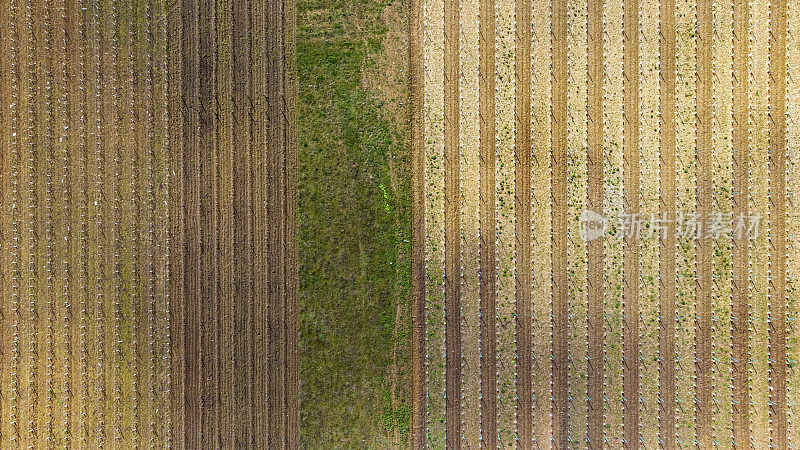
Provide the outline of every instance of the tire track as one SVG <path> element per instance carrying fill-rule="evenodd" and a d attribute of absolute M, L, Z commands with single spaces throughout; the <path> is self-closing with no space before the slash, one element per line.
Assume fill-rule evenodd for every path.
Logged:
<path fill-rule="evenodd" d="M 554 0 L 552 8 L 552 88 L 551 131 L 552 148 L 551 159 L 552 248 L 552 325 L 553 334 L 552 399 L 552 439 L 556 447 L 563 448 L 568 445 L 568 307 L 567 248 L 567 139 L 568 135 L 567 112 L 567 0 Z"/>
<path fill-rule="evenodd" d="M 516 290 L 515 297 L 516 301 L 517 373 L 516 387 L 517 395 L 517 445 L 523 448 L 529 448 L 533 442 L 532 375 L 532 325 L 531 321 L 532 301 L 532 264 L 531 177 L 532 173 L 531 108 L 531 57 L 532 35 L 531 25 L 532 5 L 531 0 L 518 0 L 516 4 L 516 20 L 515 97 L 515 214 Z"/>
<path fill-rule="evenodd" d="M 769 100 L 769 147 L 770 151 L 769 164 L 769 222 L 770 244 L 769 271 L 770 279 L 768 294 L 769 304 L 769 338 L 770 444 L 778 448 L 787 448 L 787 359 L 786 313 L 787 305 L 786 276 L 786 248 L 787 244 L 786 215 L 786 74 L 787 6 L 785 2 L 770 1 L 770 7 Z"/>
<path fill-rule="evenodd" d="M 675 367 L 676 355 L 676 310 L 675 305 L 677 300 L 676 279 L 676 231 L 674 221 L 670 220 L 676 216 L 677 197 L 676 192 L 676 137 L 675 133 L 676 113 L 676 65 L 675 0 L 662 0 L 660 4 L 660 90 L 661 150 L 660 167 L 661 215 L 668 220 L 666 234 L 660 241 L 660 274 L 659 369 L 659 438 L 664 448 L 676 448 L 676 372 Z"/>
<path fill-rule="evenodd" d="M 638 236 L 626 232 L 624 238 L 623 277 L 623 443 L 624 447 L 638 447 L 640 440 L 639 400 L 640 395 L 639 358 L 639 299 L 640 269 Z M 640 210 L 640 201 L 639 120 L 639 0 L 626 0 L 623 6 L 624 34 L 623 78 L 624 106 L 623 120 L 625 125 L 624 133 L 623 168 L 623 212 L 632 218 L 638 217 Z"/>
<path fill-rule="evenodd" d="M 589 0 L 587 12 L 588 59 L 587 74 L 588 95 L 587 100 L 587 162 L 588 170 L 587 209 L 602 216 L 604 212 L 604 150 L 604 119 L 603 115 L 604 93 L 603 73 L 604 61 L 604 0 Z M 604 366 L 603 361 L 604 321 L 604 245 L 606 239 L 602 236 L 587 243 L 587 289 L 588 303 L 587 331 L 588 342 L 587 375 L 588 447 L 593 448 L 603 448 L 603 426 Z"/>

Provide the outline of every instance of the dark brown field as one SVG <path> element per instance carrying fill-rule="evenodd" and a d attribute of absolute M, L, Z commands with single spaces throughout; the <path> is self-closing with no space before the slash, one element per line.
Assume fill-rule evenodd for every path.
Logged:
<path fill-rule="evenodd" d="M 0 394 L 0 447 L 157 447 L 202 448 L 226 446 L 298 447 L 296 256 L 295 249 L 294 3 L 188 1 L 168 4 L 149 0 L 87 2 L 80 0 L 14 1 L 0 3 L 2 39 L 0 98 L 2 126 L 0 294 L 3 298 Z"/>

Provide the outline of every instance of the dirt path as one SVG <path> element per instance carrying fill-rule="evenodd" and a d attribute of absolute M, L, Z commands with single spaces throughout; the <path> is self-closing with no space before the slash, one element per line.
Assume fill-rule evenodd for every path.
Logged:
<path fill-rule="evenodd" d="M 770 247 L 769 272 L 771 279 L 769 286 L 769 331 L 770 425 L 770 444 L 778 448 L 787 448 L 787 323 L 786 319 L 787 301 L 786 279 L 787 267 L 786 255 L 787 241 L 786 219 L 787 215 L 786 200 L 786 73 L 787 4 L 779 2 L 770 2 L 770 46 L 769 69 L 770 76 L 769 141 L 770 154 L 769 163 L 770 180 L 769 191 L 770 206 L 769 213 Z"/>
<path fill-rule="evenodd" d="M 670 221 L 660 247 L 660 275 L 659 366 L 659 437 L 665 448 L 674 448 L 676 444 L 675 440 L 676 420 L 675 416 L 676 402 L 675 369 L 676 349 L 675 332 L 676 314 L 675 303 L 677 299 L 676 284 L 676 239 L 674 223 Z M 660 58 L 661 70 L 660 85 L 661 113 L 660 204 L 660 214 L 664 217 L 671 218 L 676 216 L 676 146 L 675 125 L 676 107 L 675 103 L 676 63 L 675 6 L 674 0 L 661 1 Z"/>
<path fill-rule="evenodd" d="M 623 445 L 629 448 L 639 447 L 639 399 L 640 395 L 639 378 L 639 296 L 640 271 L 638 238 L 627 234 L 624 239 L 623 285 Z M 640 198 L 639 124 L 639 32 L 630 33 L 626 32 L 624 40 L 624 74 L 623 78 L 624 102 L 624 148 L 623 153 L 624 199 L 623 211 L 630 217 L 636 217 L 640 211 Z M 639 7 L 638 0 L 626 0 L 623 7 L 624 30 L 639 30 Z"/>
<path fill-rule="evenodd" d="M 588 171 L 587 208 L 603 216 L 604 190 L 604 132 L 603 104 L 604 88 L 603 77 L 604 57 L 603 2 L 599 0 L 590 0 L 587 13 L 588 57 L 587 77 L 588 91 L 587 114 L 588 125 L 587 132 L 587 159 Z M 589 448 L 603 448 L 603 422 L 604 368 L 603 359 L 605 284 L 603 277 L 604 269 L 604 238 L 591 240 L 587 245 L 588 261 L 587 273 L 588 315 L 588 383 L 587 390 L 588 430 L 587 435 Z"/>

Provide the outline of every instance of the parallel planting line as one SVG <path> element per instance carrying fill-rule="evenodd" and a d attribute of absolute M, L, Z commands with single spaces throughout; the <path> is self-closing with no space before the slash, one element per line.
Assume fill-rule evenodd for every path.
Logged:
<path fill-rule="evenodd" d="M 769 315 L 769 362 L 770 444 L 778 448 L 787 448 L 787 327 L 786 314 L 787 306 L 786 271 L 787 267 L 786 254 L 787 236 L 786 221 L 786 74 L 787 6 L 785 2 L 771 1 L 770 5 L 769 100 L 769 206 L 769 227 L 770 245 L 769 268 L 770 280 L 768 293 Z"/>
<path fill-rule="evenodd" d="M 568 444 L 568 334 L 568 294 L 569 290 L 567 267 L 567 185 L 567 137 L 568 132 L 567 113 L 567 0 L 554 0 L 552 8 L 552 119 L 551 188 L 552 216 L 552 275 L 553 279 L 552 294 L 553 361 L 552 370 L 552 439 L 556 447 L 565 448 Z"/>
<path fill-rule="evenodd" d="M 495 0 L 480 0 L 480 7 L 480 185 L 480 304 L 481 329 L 480 333 L 481 351 L 481 430 L 482 444 L 489 448 L 497 448 L 497 342 L 496 326 L 497 322 L 497 282 L 496 239 L 497 235 L 495 206 L 496 202 L 495 168 L 496 152 L 495 125 Z"/>
<path fill-rule="evenodd" d="M 712 398 L 711 357 L 712 271 L 712 259 L 713 243 L 708 233 L 703 233 L 695 242 L 696 264 L 695 272 L 697 287 L 695 302 L 696 313 L 695 318 L 695 437 L 700 447 L 710 447 L 712 443 L 712 433 L 711 420 L 713 412 Z M 713 71 L 712 51 L 713 25 L 712 4 L 710 0 L 699 0 L 697 7 L 697 41 L 696 50 L 697 80 L 695 101 L 697 114 L 696 119 L 697 132 L 696 139 L 696 190 L 697 212 L 703 219 L 711 216 L 713 206 L 712 148 L 712 77 Z"/>
<path fill-rule="evenodd" d="M 635 448 L 639 446 L 640 437 L 639 404 L 640 391 L 639 366 L 639 294 L 640 270 L 638 237 L 629 232 L 624 236 L 623 277 L 623 444 L 626 448 Z M 639 117 L 639 0 L 624 0 L 623 13 L 624 28 L 623 37 L 624 54 L 623 59 L 624 122 L 623 175 L 624 179 L 623 198 L 623 211 L 630 217 L 637 217 L 640 209 Z"/>
<path fill-rule="evenodd" d="M 448 446 L 456 448 L 460 445 L 461 435 L 461 277 L 460 260 L 461 256 L 460 235 L 460 153 L 459 130 L 460 86 L 459 80 L 460 70 L 460 52 L 459 39 L 460 17 L 460 0 L 444 0 L 444 118 L 445 222 L 445 335 L 446 423 L 445 428 Z"/>
<path fill-rule="evenodd" d="M 675 370 L 676 350 L 676 313 L 675 304 L 677 300 L 676 281 L 676 244 L 675 223 L 668 219 L 676 216 L 676 138 L 675 134 L 676 98 L 676 47 L 675 24 L 675 0 L 662 0 L 660 4 L 660 126 L 661 135 L 660 180 L 660 215 L 668 218 L 666 234 L 660 242 L 660 267 L 659 271 L 661 280 L 659 297 L 660 318 L 659 327 L 659 438 L 664 448 L 674 448 L 676 444 L 675 436 L 676 424 L 676 374 Z"/>
<path fill-rule="evenodd" d="M 604 188 L 604 124 L 603 109 L 604 85 L 603 81 L 604 55 L 604 7 L 603 0 L 589 0 L 587 15 L 588 54 L 587 81 L 588 88 L 587 109 L 587 162 L 588 170 L 587 209 L 603 216 Z M 588 445 L 592 448 L 603 448 L 603 423 L 604 367 L 603 358 L 605 285 L 604 274 L 604 240 L 602 236 L 587 243 L 588 265 L 587 269 L 588 321 L 588 372 L 587 399 Z"/>
<path fill-rule="evenodd" d="M 532 325 L 531 321 L 532 297 L 532 265 L 531 178 L 532 174 L 531 107 L 531 55 L 532 37 L 531 28 L 532 0 L 517 0 L 516 5 L 516 42 L 515 77 L 516 81 L 515 122 L 515 208 L 516 292 L 515 297 L 516 301 L 517 373 L 516 387 L 517 395 L 517 444 L 522 448 L 529 448 L 533 443 L 532 374 Z"/>
<path fill-rule="evenodd" d="M 732 242 L 731 323 L 731 343 L 732 411 L 733 443 L 740 448 L 748 446 L 750 441 L 749 406 L 749 268 L 748 256 L 749 244 L 749 236 L 733 234 Z M 749 73 L 748 64 L 749 42 L 749 0 L 735 0 L 733 4 L 733 124 L 733 169 L 732 173 L 733 193 L 733 217 L 746 216 L 749 212 L 749 190 L 750 164 L 749 145 Z"/>

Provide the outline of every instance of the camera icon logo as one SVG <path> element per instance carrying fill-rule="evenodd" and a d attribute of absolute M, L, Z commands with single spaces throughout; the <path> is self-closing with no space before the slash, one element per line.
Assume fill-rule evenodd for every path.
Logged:
<path fill-rule="evenodd" d="M 585 241 L 591 241 L 603 236 L 607 232 L 608 226 L 607 220 L 601 215 L 596 212 L 587 209 L 582 212 L 579 219 L 580 227 L 579 233 L 581 238 Z"/>

